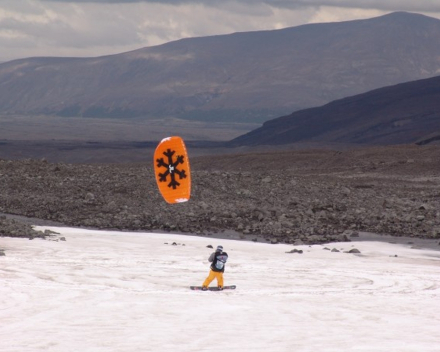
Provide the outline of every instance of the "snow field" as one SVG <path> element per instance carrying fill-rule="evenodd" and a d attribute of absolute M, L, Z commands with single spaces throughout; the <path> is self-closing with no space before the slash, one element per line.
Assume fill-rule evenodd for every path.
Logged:
<path fill-rule="evenodd" d="M 440 252 L 381 242 L 357 242 L 295 247 L 303 250 L 304 254 L 288 253 L 293 247 L 281 244 L 276 245 L 181 235 L 100 231 L 66 228 L 49 228 L 66 237 L 67 241 L 33 240 L 1 238 L 0 245 L 7 253 L 0 260 L 0 352 L 50 351 L 71 352 L 132 351 L 295 351 L 440 352 Z M 209 243 L 214 247 L 221 244 L 229 255 L 224 284 L 237 284 L 237 290 L 218 292 L 191 291 L 188 286 L 201 284 L 209 272 Z M 363 254 L 332 253 L 323 247 L 348 250 L 356 246 Z"/>

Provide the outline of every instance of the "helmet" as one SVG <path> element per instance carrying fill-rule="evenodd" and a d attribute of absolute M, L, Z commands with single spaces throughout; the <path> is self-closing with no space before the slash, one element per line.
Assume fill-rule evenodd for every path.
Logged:
<path fill-rule="evenodd" d="M 219 245 L 219 247 L 218 245 L 216 251 L 218 252 L 222 252 L 223 250 L 223 246 Z"/>

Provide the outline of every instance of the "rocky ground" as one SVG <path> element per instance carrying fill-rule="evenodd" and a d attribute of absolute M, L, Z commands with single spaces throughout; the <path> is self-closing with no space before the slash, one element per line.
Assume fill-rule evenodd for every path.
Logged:
<path fill-rule="evenodd" d="M 244 239 L 276 242 L 313 244 L 348 240 L 360 230 L 386 235 L 440 239 L 440 147 L 400 146 L 342 151 L 316 150 L 206 156 L 190 159 L 193 187 L 191 200 L 187 203 L 172 205 L 165 203 L 158 192 L 151 164 L 80 164 L 50 163 L 44 160 L 0 160 L 0 212 L 53 221 L 71 226 L 142 231 L 167 231 L 205 235 L 233 232 Z M 0 217 L 0 236 L 21 236 L 30 238 L 48 235 L 34 232 L 28 223 L 8 217 Z"/>

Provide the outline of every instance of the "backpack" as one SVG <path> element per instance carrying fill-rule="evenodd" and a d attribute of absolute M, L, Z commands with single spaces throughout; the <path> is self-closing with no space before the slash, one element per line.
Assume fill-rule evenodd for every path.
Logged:
<path fill-rule="evenodd" d="M 214 270 L 221 271 L 223 271 L 228 258 L 228 257 L 227 253 L 223 253 L 225 252 L 222 253 L 217 255 L 216 254 L 212 265 Z"/>

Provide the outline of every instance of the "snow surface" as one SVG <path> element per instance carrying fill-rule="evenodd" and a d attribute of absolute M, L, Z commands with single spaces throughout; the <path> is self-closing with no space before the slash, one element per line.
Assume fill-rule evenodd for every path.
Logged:
<path fill-rule="evenodd" d="M 50 351 L 64 352 L 111 351 L 263 351 L 267 352 L 290 351 L 368 351 L 425 352 L 440 351 L 440 251 L 415 249 L 403 245 L 375 242 L 357 242 L 295 247 L 303 250 L 304 254 L 288 253 L 293 246 L 167 234 L 113 232 L 66 228 L 49 228 L 66 237 L 67 241 L 0 238 L 0 244 L 7 256 L 0 257 L 0 352 Z M 208 246 L 223 245 L 229 256 L 224 284 L 237 284 L 237 290 L 218 292 L 191 291 L 188 286 L 201 284 L 209 272 L 208 256 L 212 251 Z M 324 247 L 348 250 L 354 247 L 362 251 L 361 255 L 331 252 Z"/>

